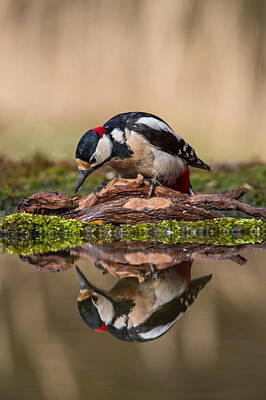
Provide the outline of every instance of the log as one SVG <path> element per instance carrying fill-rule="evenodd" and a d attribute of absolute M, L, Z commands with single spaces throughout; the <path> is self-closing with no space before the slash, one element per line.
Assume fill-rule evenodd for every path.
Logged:
<path fill-rule="evenodd" d="M 246 193 L 246 189 L 240 187 L 229 193 L 223 194 L 197 194 L 193 196 L 177 192 L 162 186 L 155 186 L 152 197 L 148 198 L 149 188 L 149 182 L 140 175 L 135 179 L 128 179 L 116 178 L 110 182 L 101 190 L 96 195 L 92 193 L 87 196 L 81 197 L 71 197 L 63 193 L 55 192 L 44 192 L 35 194 L 29 198 L 21 201 L 18 207 L 18 212 L 25 212 L 35 214 L 52 215 L 56 215 L 64 218 L 80 220 L 90 222 L 97 222 L 119 224 L 130 224 L 160 222 L 164 220 L 176 220 L 193 221 L 217 218 L 221 218 L 221 215 L 212 210 L 226 211 L 233 210 L 240 211 L 250 216 L 262 218 L 266 218 L 266 208 L 257 208 L 238 200 L 242 195 Z"/>
<path fill-rule="evenodd" d="M 60 252 L 51 252 L 40 254 L 34 254 L 26 256 L 20 256 L 21 260 L 30 264 L 36 269 L 40 271 L 60 271 L 62 272 L 75 266 L 79 260 L 83 259 L 88 261 L 104 272 L 107 272 L 117 278 L 122 278 L 133 277 L 137 278 L 140 282 L 149 277 L 151 273 L 151 264 L 157 272 L 173 267 L 184 262 L 199 259 L 224 260 L 228 259 L 240 265 L 246 264 L 246 259 L 238 253 L 248 252 L 256 248 L 265 249 L 266 242 L 258 244 L 250 244 L 231 246 L 224 246 L 201 244 L 174 244 L 168 245 L 157 242 L 114 242 L 112 243 L 104 243 L 100 245 L 95 244 L 83 245 L 70 249 L 66 249 Z"/>

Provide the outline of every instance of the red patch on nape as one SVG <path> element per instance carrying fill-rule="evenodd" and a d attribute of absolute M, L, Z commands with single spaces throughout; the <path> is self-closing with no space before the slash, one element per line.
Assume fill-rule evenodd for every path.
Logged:
<path fill-rule="evenodd" d="M 180 191 L 178 192 L 189 194 L 190 178 L 190 172 L 187 164 L 184 169 L 182 174 L 178 177 L 177 181 L 172 184 L 166 184 L 162 181 L 161 180 L 162 185 L 176 191 Z"/>
<path fill-rule="evenodd" d="M 108 330 L 109 328 L 109 326 L 108 328 L 104 322 L 103 322 L 101 326 L 97 329 L 95 329 L 95 331 L 102 332 L 104 332 Z"/>
<path fill-rule="evenodd" d="M 103 127 L 97 127 L 92 129 L 94 130 L 98 133 L 101 138 L 103 137 L 103 135 L 108 131 Z"/>

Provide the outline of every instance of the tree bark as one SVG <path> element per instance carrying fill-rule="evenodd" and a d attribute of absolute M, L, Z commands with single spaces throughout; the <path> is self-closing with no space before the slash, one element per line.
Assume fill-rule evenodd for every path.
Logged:
<path fill-rule="evenodd" d="M 162 186 L 155 186 L 152 197 L 148 198 L 149 188 L 149 183 L 140 175 L 135 179 L 128 179 L 116 178 L 109 183 L 100 191 L 96 195 L 92 193 L 87 196 L 81 197 L 70 197 L 63 193 L 55 192 L 48 192 L 38 193 L 27 199 L 21 201 L 18 208 L 18 212 L 25 212 L 34 214 L 55 215 L 62 217 L 91 222 L 95 222 L 100 221 L 104 223 L 123 224 L 130 224 L 158 222 L 171 219 L 189 221 L 193 221 L 217 218 L 221 218 L 221 215 L 212 210 L 226 211 L 231 210 L 240 211 L 250 216 L 257 217 L 266 218 L 266 208 L 257 208 L 237 200 L 246 192 L 246 189 L 240 187 L 229 193 L 223 194 L 197 194 L 193 196 L 177 192 Z"/>

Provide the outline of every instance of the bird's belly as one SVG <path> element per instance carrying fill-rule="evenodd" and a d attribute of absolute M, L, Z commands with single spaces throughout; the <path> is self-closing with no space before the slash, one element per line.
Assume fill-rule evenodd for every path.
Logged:
<path fill-rule="evenodd" d="M 108 165 L 115 169 L 119 174 L 121 177 L 126 178 L 136 178 L 137 174 L 139 173 L 143 175 L 145 177 L 152 177 L 153 168 L 148 167 L 150 166 L 139 165 L 139 163 L 136 159 L 132 159 L 133 157 L 132 158 L 120 160 L 112 160 L 112 161 L 108 163 Z"/>

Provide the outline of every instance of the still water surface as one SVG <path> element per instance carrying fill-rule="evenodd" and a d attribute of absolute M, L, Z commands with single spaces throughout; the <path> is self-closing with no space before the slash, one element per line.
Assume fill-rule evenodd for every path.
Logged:
<path fill-rule="evenodd" d="M 90 283 L 108 293 L 118 283 L 118 279 L 108 273 L 103 275 L 99 268 L 95 268 L 93 260 L 74 253 L 64 259 L 64 269 L 60 272 L 54 273 L 47 271 L 52 261 L 42 263 L 42 268 L 36 269 L 36 264 L 41 265 L 41 260 L 24 259 L 11 254 L 0 254 L 0 324 L 0 399 L 82 399 L 86 398 L 103 399 L 196 399 L 266 399 L 266 266 L 263 250 L 255 249 L 243 255 L 248 259 L 246 265 L 239 265 L 234 258 L 220 261 L 209 259 L 194 259 L 191 268 L 191 280 L 213 274 L 189 308 L 164 335 L 154 340 L 142 343 L 122 341 L 113 336 L 110 331 L 98 332 L 88 327 L 81 318 L 77 306 L 80 285 L 74 266 L 78 265 Z M 169 276 L 157 271 L 143 282 L 152 285 L 157 281 L 159 286 Z M 179 282 L 189 285 L 188 270 L 175 269 Z M 53 269 L 57 261 L 53 257 Z M 150 255 L 146 263 L 151 264 Z M 144 256 L 136 253 L 135 258 Z M 137 284 L 136 278 L 129 278 Z M 132 264 L 132 253 L 129 258 Z"/>

